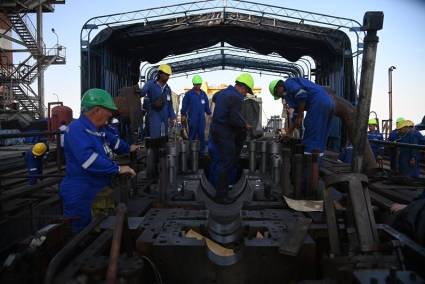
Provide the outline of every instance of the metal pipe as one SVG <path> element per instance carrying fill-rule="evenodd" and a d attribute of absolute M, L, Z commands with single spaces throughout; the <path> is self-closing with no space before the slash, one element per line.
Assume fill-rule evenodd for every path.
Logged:
<path fill-rule="evenodd" d="M 199 152 L 200 148 L 199 141 L 194 139 L 190 145 L 191 148 L 192 172 L 196 174 L 199 168 Z"/>
<path fill-rule="evenodd" d="M 395 142 L 386 141 L 376 140 L 370 140 L 368 141 L 374 144 L 377 144 L 390 146 L 396 148 L 408 148 L 421 150 L 425 150 L 425 146 L 424 145 L 414 144 L 405 143 Z"/>
<path fill-rule="evenodd" d="M 359 100 L 357 106 L 357 115 L 356 126 L 357 130 L 354 134 L 353 145 L 354 146 L 352 168 L 353 171 L 359 173 L 363 170 L 364 166 L 363 158 L 366 142 L 367 126 L 369 117 L 372 94 L 372 92 L 377 46 L 379 39 L 377 35 L 378 30 L 382 29 L 383 21 L 383 12 L 367 12 L 364 17 L 362 29 L 367 31 L 366 35 L 364 39 L 364 52 L 362 60 L 362 66 L 359 96 Z"/>
<path fill-rule="evenodd" d="M 160 202 L 163 203 L 165 202 L 167 198 L 168 180 L 167 162 L 166 151 L 164 148 L 160 148 L 159 151 L 160 174 L 159 187 Z"/>
<path fill-rule="evenodd" d="M 278 186 L 280 182 L 280 173 L 281 169 L 280 168 L 281 162 L 281 158 L 278 156 L 273 156 L 272 161 L 272 184 L 276 186 Z"/>
<path fill-rule="evenodd" d="M 107 216 L 100 216 L 96 218 L 87 226 L 80 232 L 69 242 L 57 253 L 49 263 L 47 270 L 45 275 L 44 284 L 48 284 L 52 283 L 54 277 L 57 271 L 66 257 L 75 250 L 76 246 L 80 244 L 82 240 L 104 220 Z"/>
<path fill-rule="evenodd" d="M 249 149 L 249 169 L 251 173 L 254 173 L 256 169 L 256 142 L 253 140 L 251 140 L 248 145 Z"/>
<path fill-rule="evenodd" d="M 394 66 L 392 66 L 388 68 L 388 73 L 389 91 L 388 90 L 389 98 L 389 119 L 390 129 L 392 129 L 393 114 L 392 99 L 392 72 L 397 68 Z"/>
<path fill-rule="evenodd" d="M 312 159 L 311 176 L 311 180 L 310 184 L 311 188 L 310 192 L 312 193 L 311 197 L 316 198 L 318 197 L 319 177 L 319 154 L 320 156 L 319 150 L 315 149 L 314 149 L 312 153 Z"/>
<path fill-rule="evenodd" d="M 302 184 L 303 164 L 303 154 L 294 154 L 294 181 L 294 195 L 295 199 L 300 199 L 302 195 Z"/>
<path fill-rule="evenodd" d="M 44 107 L 44 68 L 42 68 L 45 52 L 44 48 L 43 35 L 43 5 L 39 5 L 37 9 L 37 15 L 36 13 L 37 23 L 37 45 L 39 52 L 38 57 L 37 55 L 38 73 L 37 79 L 38 95 L 39 118 L 45 118 Z"/>
<path fill-rule="evenodd" d="M 115 220 L 115 226 L 112 240 L 111 244 L 109 262 L 107 271 L 106 276 L 106 283 L 111 284 L 115 284 L 117 279 L 116 279 L 118 267 L 118 259 L 119 259 L 124 223 L 126 217 L 127 207 L 123 204 L 119 204 L 117 208 L 117 212 Z"/>
<path fill-rule="evenodd" d="M 291 164 L 290 166 L 291 150 L 288 148 L 283 148 L 282 151 L 282 176 L 281 181 L 282 191 L 282 195 L 287 196 L 289 196 L 290 192 L 290 183 L 291 181 L 290 176 Z"/>
<path fill-rule="evenodd" d="M 57 134 L 61 134 L 63 132 L 57 131 L 41 131 L 39 132 L 24 133 L 8 134 L 0 134 L 0 139 L 19 138 L 31 137 L 44 136 L 52 136 Z"/>
<path fill-rule="evenodd" d="M 120 203 L 128 204 L 129 194 L 129 176 L 125 175 L 120 175 L 119 178 L 119 188 Z"/>
<path fill-rule="evenodd" d="M 267 170 L 267 142 L 265 141 L 257 141 L 257 145 L 256 143 L 257 148 L 257 152 L 259 152 L 261 156 L 260 165 L 260 173 L 265 174 Z"/>
<path fill-rule="evenodd" d="M 309 153 L 304 155 L 303 162 L 303 168 L 302 172 L 304 176 L 303 178 L 304 184 L 304 192 L 302 192 L 302 196 L 305 197 L 311 197 L 312 193 L 312 179 L 311 181 L 312 175 L 312 155 L 313 154 Z"/>
<path fill-rule="evenodd" d="M 188 146 L 187 142 L 183 141 L 182 140 L 180 149 L 181 157 L 181 171 L 182 173 L 186 173 L 188 170 L 188 165 L 187 161 L 188 157 L 187 156 L 188 150 Z"/>

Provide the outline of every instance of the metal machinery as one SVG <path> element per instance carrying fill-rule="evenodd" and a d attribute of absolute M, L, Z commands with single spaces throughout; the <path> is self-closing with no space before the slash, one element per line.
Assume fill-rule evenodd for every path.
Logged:
<path fill-rule="evenodd" d="M 377 193 L 392 191 L 396 185 L 386 185 L 382 181 L 387 179 L 381 171 L 354 173 L 350 165 L 341 163 L 331 151 L 319 160 L 319 154 L 305 155 L 299 139 L 283 140 L 277 135 L 251 136 L 245 143 L 238 162 L 239 179 L 229 192 L 232 204 L 219 204 L 214 201 L 215 190 L 208 180 L 209 159 L 199 156 L 199 143 L 171 139 L 159 147 L 156 161 L 148 141 L 138 154 L 119 158 L 120 163 L 130 164 L 138 172 L 137 179 L 117 178 L 97 206 L 97 212 L 91 224 L 70 240 L 67 234 L 67 222 L 58 222 L 40 230 L 6 254 L 1 276 L 5 283 L 118 283 L 406 283 L 424 283 L 425 248 L 392 227 L 378 223 L 383 220 L 379 211 L 392 200 Z M 291 34 L 293 41 L 299 44 L 315 37 L 317 46 L 306 52 L 315 59 L 314 75 L 317 81 L 332 87 L 340 96 L 353 101 L 356 93 L 351 51 L 340 47 L 350 43 L 345 33 L 336 30 L 336 26 L 354 30 L 358 36 L 362 27 L 351 20 L 243 1 L 202 1 L 198 2 L 94 18 L 85 24 L 82 31 L 82 89 L 97 86 L 113 91 L 137 82 L 141 73 L 137 65 L 121 64 L 128 72 L 120 72 L 121 63 L 148 60 L 145 71 L 149 73 L 150 65 L 170 54 L 180 54 L 215 44 L 223 32 L 227 37 L 222 39 L 265 54 L 274 51 L 295 59 L 304 54 L 297 54 L 289 41 L 287 48 L 280 49 L 267 34 L 268 29 L 281 28 Z M 208 22 L 211 28 L 217 22 L 225 29 L 209 30 L 218 37 L 210 41 L 192 41 L 192 50 L 179 42 L 160 49 L 162 26 L 177 33 L 169 36 L 178 36 L 181 28 L 191 37 L 200 24 Z M 232 32 L 232 24 L 244 22 L 248 25 L 264 26 L 264 37 L 259 43 L 253 39 L 239 38 Z M 129 37 L 132 47 L 139 46 L 140 50 L 119 55 L 114 48 L 114 41 L 122 35 Z M 324 208 L 305 213 L 288 208 L 292 201 L 281 196 L 298 201 L 304 208 L 309 201 Z M 370 22 L 383 20 L 380 13 L 366 14 L 363 28 L 374 29 Z M 373 73 L 373 65 L 368 57 L 363 63 L 363 72 Z M 109 29 L 101 31 L 91 42 L 89 33 L 107 24 Z M 409 185 L 412 198 L 420 192 L 422 185 Z M 148 47 L 138 44 L 144 36 L 149 36 L 152 44 Z M 365 103 L 371 86 L 363 82 Z M 116 69 L 109 68 L 108 55 L 115 60 Z M 309 25 L 304 23 L 326 23 L 334 28 Z M 252 61 L 252 68 L 262 71 L 262 65 Z M 195 69 L 182 67 L 180 74 Z M 354 59 L 361 55 L 357 45 Z M 327 41 L 325 47 L 316 36 Z M 273 45 L 267 49 L 264 39 Z M 286 15 L 286 22 L 276 15 Z M 295 26 L 303 35 L 296 35 Z M 362 163 L 361 152 L 357 162 Z M 154 26 L 158 33 L 151 33 Z M 115 207 L 112 199 L 120 204 Z"/>

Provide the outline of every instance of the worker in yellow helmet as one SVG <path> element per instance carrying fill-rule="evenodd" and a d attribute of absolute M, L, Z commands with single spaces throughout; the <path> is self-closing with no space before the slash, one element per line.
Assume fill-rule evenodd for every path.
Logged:
<path fill-rule="evenodd" d="M 372 150 L 377 161 L 382 161 L 382 156 L 384 151 L 384 147 L 382 145 L 375 143 L 373 143 L 373 140 L 377 140 L 382 141 L 384 140 L 383 135 L 379 132 L 378 127 L 378 120 L 375 118 L 370 118 L 368 122 L 368 139 L 371 145 Z"/>
<path fill-rule="evenodd" d="M 176 116 L 173 108 L 171 95 L 172 95 L 171 89 L 167 83 L 173 72 L 169 64 L 160 64 L 157 69 L 157 74 L 156 78 L 148 81 L 142 88 L 140 94 L 142 97 L 147 96 L 149 102 L 146 107 L 147 113 L 147 119 L 146 124 L 148 129 L 149 137 L 152 139 L 164 138 L 168 136 L 168 127 L 169 123 L 174 123 Z"/>
<path fill-rule="evenodd" d="M 41 179 L 41 176 L 43 172 L 43 159 L 48 151 L 48 147 L 46 143 L 40 142 L 41 143 L 37 143 L 30 148 L 25 154 L 25 159 L 27 167 L 29 180 L 29 184 L 32 185 L 36 184 L 39 179 Z"/>
<path fill-rule="evenodd" d="M 244 99 L 248 93 L 252 94 L 254 83 L 253 77 L 248 73 L 242 73 L 236 78 L 234 86 L 229 86 L 215 95 L 214 98 L 215 105 L 210 132 L 210 137 L 208 146 L 211 159 L 210 180 L 216 189 L 216 200 L 221 203 L 227 203 L 232 202 L 228 198 L 229 185 L 235 183 L 237 179 L 237 170 L 236 166 L 247 130 L 253 127 L 245 122 L 241 114 L 241 108 Z"/>

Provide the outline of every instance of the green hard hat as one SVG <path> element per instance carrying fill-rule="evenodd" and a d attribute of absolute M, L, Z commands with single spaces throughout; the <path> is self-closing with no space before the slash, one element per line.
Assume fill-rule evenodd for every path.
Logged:
<path fill-rule="evenodd" d="M 378 125 L 378 122 L 376 118 L 372 118 L 368 120 L 368 125 Z"/>
<path fill-rule="evenodd" d="M 106 91 L 102 89 L 93 88 L 86 91 L 83 96 L 81 103 L 82 107 L 87 108 L 85 109 L 90 109 L 96 106 L 100 106 L 115 112 L 117 108 L 113 100 L 111 95 Z"/>
<path fill-rule="evenodd" d="M 194 75 L 192 79 L 193 86 L 194 85 L 198 85 L 202 84 L 202 79 L 200 75 Z"/>
<path fill-rule="evenodd" d="M 404 117 L 399 117 L 396 119 L 396 123 L 400 123 L 406 120 L 405 119 Z"/>
<path fill-rule="evenodd" d="M 252 75 L 248 73 L 241 73 L 236 79 L 235 81 L 238 83 L 242 83 L 243 84 L 250 90 L 247 91 L 251 94 L 253 94 L 252 90 L 254 86 L 254 81 Z"/>
<path fill-rule="evenodd" d="M 276 96 L 275 95 L 275 91 L 276 91 L 275 89 L 277 85 L 281 80 L 280 79 L 276 79 L 272 81 L 271 81 L 269 85 L 269 90 L 271 94 L 274 98 L 275 100 L 279 100 L 280 98 Z"/>

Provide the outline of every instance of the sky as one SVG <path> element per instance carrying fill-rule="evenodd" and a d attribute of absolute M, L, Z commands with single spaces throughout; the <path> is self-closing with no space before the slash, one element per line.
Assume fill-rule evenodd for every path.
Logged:
<path fill-rule="evenodd" d="M 393 75 L 393 117 L 402 116 L 419 124 L 425 114 L 425 91 L 423 85 L 425 78 L 424 64 L 425 60 L 425 1 L 412 0 L 322 0 L 273 1 L 257 1 L 262 3 L 355 19 L 362 24 L 363 15 L 367 11 L 384 11 L 384 27 L 378 34 L 380 41 L 378 45 L 371 110 L 376 111 L 380 119 L 388 119 L 388 67 L 396 66 Z M 57 97 L 74 110 L 74 117 L 78 117 L 80 100 L 80 33 L 82 25 L 91 17 L 174 4 L 183 3 L 188 1 L 150 1 L 122 0 L 118 1 L 106 0 L 68 0 L 65 5 L 57 5 L 54 13 L 44 15 L 44 40 L 48 46 L 56 45 L 56 37 L 50 30 L 54 28 L 59 37 L 59 43 L 66 47 L 67 59 L 67 64 L 51 66 L 45 71 L 45 101 L 56 101 Z M 264 112 L 263 121 L 269 116 L 281 113 L 281 105 L 272 99 L 268 91 L 268 83 L 274 77 L 254 75 L 255 85 L 263 89 L 262 99 Z M 227 84 L 232 84 L 238 73 L 233 71 L 202 73 L 202 78 L 212 85 Z M 190 85 L 190 78 L 170 79 L 169 84 L 176 93 L 181 93 L 184 87 Z"/>

